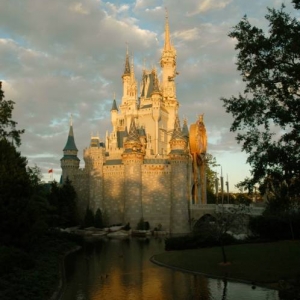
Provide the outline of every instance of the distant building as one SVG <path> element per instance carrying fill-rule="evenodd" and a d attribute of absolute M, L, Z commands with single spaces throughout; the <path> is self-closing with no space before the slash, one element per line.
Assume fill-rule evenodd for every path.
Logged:
<path fill-rule="evenodd" d="M 198 184 L 199 175 L 195 175 L 197 164 L 193 163 L 193 156 L 190 152 L 189 141 L 189 130 L 185 120 L 181 128 L 178 114 L 179 103 L 176 97 L 176 51 L 171 42 L 168 20 L 166 17 L 165 32 L 165 41 L 160 62 L 162 70 L 162 77 L 159 81 L 156 69 L 143 71 L 139 97 L 133 62 L 130 64 L 128 49 L 126 54 L 124 71 L 122 76 L 123 88 L 123 94 L 119 108 L 116 99 L 112 100 L 111 114 L 112 132 L 106 134 L 105 142 L 101 142 L 98 136 L 91 137 L 90 146 L 84 150 L 85 168 L 79 169 L 79 160 L 75 143 L 72 122 L 71 124 L 67 142 L 63 151 L 64 155 L 61 161 L 63 182 L 68 176 L 73 183 L 78 194 L 80 211 L 84 212 L 87 206 L 95 210 L 99 207 L 108 218 L 110 224 L 130 222 L 131 227 L 135 227 L 141 218 L 150 223 L 151 229 L 161 224 L 163 229 L 175 233 L 190 232 L 189 211 L 189 206 L 193 201 L 192 191 L 199 191 L 193 185 Z M 206 203 L 205 193 L 199 193 L 202 203 Z M 202 129 L 204 125 L 201 118 Z"/>

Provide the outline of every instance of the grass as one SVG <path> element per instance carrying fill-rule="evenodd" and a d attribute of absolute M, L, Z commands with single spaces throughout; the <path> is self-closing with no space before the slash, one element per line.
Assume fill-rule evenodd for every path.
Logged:
<path fill-rule="evenodd" d="M 197 272 L 213 277 L 224 277 L 236 280 L 254 282 L 257 284 L 263 284 L 276 283 L 280 280 L 287 280 L 300 278 L 300 241 L 281 241 L 272 243 L 247 244 L 226 246 L 225 249 L 228 259 L 231 264 L 226 266 L 221 266 L 222 259 L 221 248 L 218 247 L 166 252 L 153 256 L 157 262 L 168 266 L 175 267 L 190 271 Z"/>

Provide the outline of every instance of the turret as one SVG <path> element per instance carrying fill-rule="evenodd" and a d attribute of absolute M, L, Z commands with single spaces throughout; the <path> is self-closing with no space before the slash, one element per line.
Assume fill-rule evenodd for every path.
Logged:
<path fill-rule="evenodd" d="M 141 168 L 143 161 L 144 153 L 142 150 L 142 145 L 135 123 L 134 118 L 132 118 L 128 136 L 124 144 L 124 151 L 122 155 L 122 159 L 124 166 L 125 179 L 124 186 L 124 218 L 123 223 L 130 223 L 133 228 L 135 227 L 143 215 L 142 204 L 142 198 L 141 183 L 142 172 Z"/>
<path fill-rule="evenodd" d="M 184 159 L 186 159 L 187 151 L 187 140 L 184 134 L 181 129 L 180 124 L 180 122 L 178 116 L 177 116 L 175 120 L 174 128 L 170 142 L 170 147 L 171 149 L 170 156 L 176 155 L 175 156 L 178 160 L 179 158 L 179 156 L 184 156 Z"/>
<path fill-rule="evenodd" d="M 67 142 L 63 150 L 64 155 L 61 159 L 62 177 L 63 183 L 68 176 L 71 180 L 74 175 L 74 174 L 79 168 L 80 159 L 77 156 L 78 150 L 75 144 L 74 134 L 73 131 L 72 119 L 71 117 L 70 124 L 69 133 L 68 135 Z"/>
<path fill-rule="evenodd" d="M 117 129 L 117 123 L 118 109 L 116 103 L 115 96 L 112 104 L 111 113 L 111 120 L 113 128 L 113 132 L 115 132 Z"/>
<path fill-rule="evenodd" d="M 137 108 L 137 83 L 135 78 L 133 62 L 132 60 L 132 64 L 130 67 L 128 48 L 127 49 L 125 63 L 125 67 L 124 72 L 122 76 L 123 84 L 123 92 L 121 108 L 122 113 L 125 114 L 134 115 L 135 112 Z"/>
<path fill-rule="evenodd" d="M 124 152 L 122 156 L 123 160 L 130 159 L 142 159 L 143 155 L 141 153 L 142 145 L 138 131 L 135 124 L 134 118 L 132 118 L 131 121 L 129 132 L 126 140 L 124 144 Z"/>

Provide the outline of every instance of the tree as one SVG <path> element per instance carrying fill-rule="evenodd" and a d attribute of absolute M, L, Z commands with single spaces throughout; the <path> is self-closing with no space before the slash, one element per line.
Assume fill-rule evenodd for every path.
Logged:
<path fill-rule="evenodd" d="M 233 96 L 228 99 L 222 98 L 227 113 L 231 113 L 234 118 L 230 130 L 238 133 L 236 138 L 238 142 L 242 144 L 242 150 L 248 154 L 247 162 L 251 165 L 251 177 L 244 180 L 240 185 L 251 191 L 255 183 L 264 184 L 266 178 L 275 182 L 285 183 L 289 190 L 289 196 L 299 196 L 299 189 L 290 188 L 293 183 L 300 176 L 300 85 L 300 22 L 295 18 L 285 12 L 283 4 L 279 10 L 269 8 L 266 18 L 269 23 L 269 30 L 266 34 L 262 29 L 252 26 L 246 16 L 235 26 L 229 36 L 238 40 L 235 49 L 238 50 L 237 67 L 245 83 L 245 91 L 237 97 Z M 300 7 L 299 0 L 293 0 L 296 10 Z"/>
<path fill-rule="evenodd" d="M 89 206 L 87 206 L 85 215 L 84 220 L 83 228 L 84 227 L 90 227 L 94 226 L 95 219 L 94 214 L 92 210 L 92 209 L 89 208 Z"/>
<path fill-rule="evenodd" d="M 24 133 L 24 130 L 17 130 L 16 128 L 17 122 L 16 122 L 11 119 L 14 106 L 15 103 L 13 101 L 4 99 L 4 93 L 2 89 L 2 83 L 0 80 L 0 138 L 3 139 L 10 140 L 11 138 L 11 142 L 15 142 L 16 146 L 20 146 L 21 142 L 20 134 Z"/>
<path fill-rule="evenodd" d="M 51 226 L 56 227 L 68 227 L 73 226 L 78 224 L 78 215 L 76 198 L 77 196 L 74 188 L 71 183 L 71 181 L 67 178 L 63 185 L 64 186 L 59 186 L 56 181 L 51 184 L 51 190 L 48 196 L 48 200 L 52 210 L 51 222 Z"/>
<path fill-rule="evenodd" d="M 208 236 L 213 236 L 218 243 L 221 249 L 223 262 L 225 264 L 229 263 L 225 249 L 225 245 L 236 240 L 228 233 L 240 234 L 241 233 L 245 233 L 247 220 L 246 213 L 247 209 L 245 205 L 235 205 L 226 209 L 223 205 L 218 205 L 217 210 L 214 216 L 206 219 L 204 221 L 200 226 L 200 232 L 204 233 Z"/>
<path fill-rule="evenodd" d="M 28 173 L 26 168 L 27 162 L 25 157 L 23 157 L 9 141 L 5 139 L 0 139 L 0 244 L 7 245 L 13 245 L 19 247 L 26 248 L 42 234 L 47 230 L 47 219 L 48 207 L 44 192 L 38 188 L 38 182 L 33 170 L 29 168 L 31 173 Z"/>
<path fill-rule="evenodd" d="M 215 187 L 215 182 L 217 178 L 217 173 L 211 169 L 220 165 L 218 164 L 217 163 L 216 158 L 212 155 L 208 153 L 206 155 L 206 170 L 207 190 L 207 202 L 210 203 L 214 203 L 216 202 Z"/>
<path fill-rule="evenodd" d="M 94 224 L 96 228 L 103 228 L 103 222 L 102 213 L 99 207 L 96 211 L 94 220 Z"/>

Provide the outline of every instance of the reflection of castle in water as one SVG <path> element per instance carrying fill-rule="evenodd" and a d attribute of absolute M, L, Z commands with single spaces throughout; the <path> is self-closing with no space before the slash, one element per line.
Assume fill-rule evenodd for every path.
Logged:
<path fill-rule="evenodd" d="M 191 128 L 190 135 L 186 120 L 181 127 L 178 115 L 179 103 L 176 96 L 175 78 L 177 74 L 176 69 L 176 51 L 171 42 L 168 20 L 166 18 L 165 31 L 165 41 L 160 62 L 162 70 L 162 77 L 159 81 L 156 69 L 143 71 L 139 98 L 138 95 L 133 62 L 130 64 L 128 50 L 126 55 L 124 72 L 122 76 L 123 86 L 123 95 L 118 108 L 117 101 L 113 98 L 111 111 L 112 133 L 106 134 L 105 143 L 101 142 L 98 136 L 92 136 L 90 146 L 84 150 L 84 157 L 85 165 L 84 169 L 79 169 L 78 151 L 75 144 L 72 124 L 71 124 L 68 138 L 61 161 L 62 173 L 62 181 L 69 177 L 75 187 L 79 200 L 80 211 L 84 212 L 87 206 L 95 210 L 99 207 L 109 219 L 109 223 L 130 223 L 133 228 L 142 217 L 149 222 L 152 229 L 161 223 L 163 229 L 175 233 L 190 232 L 189 215 L 189 204 L 198 202 L 206 203 L 205 182 L 205 168 L 206 134 L 202 117 Z"/>

